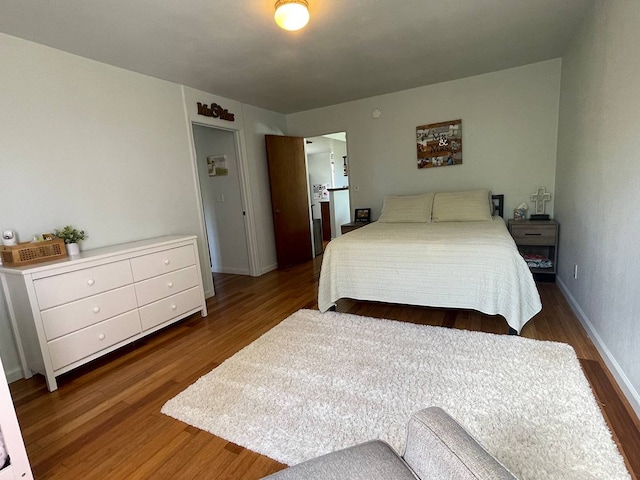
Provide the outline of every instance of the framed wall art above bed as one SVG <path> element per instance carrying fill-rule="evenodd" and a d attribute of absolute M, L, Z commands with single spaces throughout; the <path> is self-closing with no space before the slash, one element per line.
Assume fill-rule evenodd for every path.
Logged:
<path fill-rule="evenodd" d="M 462 121 L 459 119 L 450 121 L 418 126 L 416 130 L 417 154 L 417 165 L 419 169 L 456 165 L 462 164 Z"/>

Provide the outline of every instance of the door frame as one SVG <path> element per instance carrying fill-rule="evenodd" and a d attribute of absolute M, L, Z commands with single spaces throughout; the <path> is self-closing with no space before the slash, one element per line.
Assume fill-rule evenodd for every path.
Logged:
<path fill-rule="evenodd" d="M 245 213 L 243 216 L 249 264 L 249 271 L 251 276 L 260 276 L 259 265 L 258 246 L 249 178 L 249 170 L 243 132 L 243 128 L 226 128 L 201 122 L 190 120 L 188 126 L 193 170 L 195 178 L 196 198 L 199 214 L 199 224 L 202 238 L 206 239 L 207 245 L 200 246 L 201 254 L 205 252 L 210 266 L 211 264 L 209 241 L 206 227 L 204 207 L 200 185 L 200 176 L 198 172 L 197 155 L 193 130 L 194 125 L 230 132 L 234 134 L 239 180 L 239 184 L 242 208 Z"/>
<path fill-rule="evenodd" d="M 345 126 L 344 128 L 338 128 L 337 130 L 318 134 L 306 135 L 302 136 L 305 140 L 305 160 L 307 164 L 307 172 L 309 171 L 308 160 L 308 155 L 307 151 L 306 140 L 316 137 L 321 137 L 337 133 L 345 133 L 345 144 L 347 155 L 349 157 L 349 137 L 348 130 Z M 353 213 L 352 204 L 353 206 L 353 193 L 351 172 L 351 168 L 349 168 L 349 185 L 348 196 L 350 213 Z M 311 197 L 309 192 L 309 206 L 311 218 L 311 222 L 313 223 L 313 210 L 311 206 Z M 307 178 L 308 190 L 312 192 L 312 186 L 309 178 Z M 312 238 L 313 236 L 313 230 L 312 232 Z M 313 229 L 313 224 L 311 228 Z"/>

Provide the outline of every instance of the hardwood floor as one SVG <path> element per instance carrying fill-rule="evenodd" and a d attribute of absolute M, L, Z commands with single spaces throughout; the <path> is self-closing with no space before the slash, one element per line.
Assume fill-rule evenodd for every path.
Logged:
<path fill-rule="evenodd" d="M 59 378 L 59 390 L 48 393 L 42 376 L 11 383 L 11 389 L 35 479 L 175 479 L 257 479 L 283 468 L 281 464 L 161 414 L 162 405 L 200 377 L 300 308 L 316 308 L 317 281 L 320 263 L 317 259 L 309 263 L 256 278 L 230 275 L 215 275 L 216 296 L 208 300 L 209 314 L 207 318 L 195 316 Z M 525 326 L 522 335 L 531 338 L 566 342 L 574 347 L 620 448 L 635 479 L 640 476 L 640 424 L 555 284 L 539 283 L 544 310 Z M 426 324 L 507 334 L 507 323 L 500 317 L 492 317 L 475 312 L 346 301 L 339 301 L 338 311 Z"/>

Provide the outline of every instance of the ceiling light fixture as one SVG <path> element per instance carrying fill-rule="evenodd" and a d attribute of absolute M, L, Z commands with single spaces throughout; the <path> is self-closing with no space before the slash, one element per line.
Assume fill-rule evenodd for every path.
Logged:
<path fill-rule="evenodd" d="M 309 22 L 308 0 L 277 0 L 275 4 L 275 12 L 274 19 L 278 26 L 289 31 L 295 31 L 301 29 Z"/>

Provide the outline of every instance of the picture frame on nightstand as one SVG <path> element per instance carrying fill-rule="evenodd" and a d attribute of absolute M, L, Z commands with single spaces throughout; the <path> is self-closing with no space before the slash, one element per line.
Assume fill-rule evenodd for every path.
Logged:
<path fill-rule="evenodd" d="M 355 211 L 354 219 L 354 223 L 370 223 L 370 219 L 371 209 L 369 208 L 356 208 Z"/>

